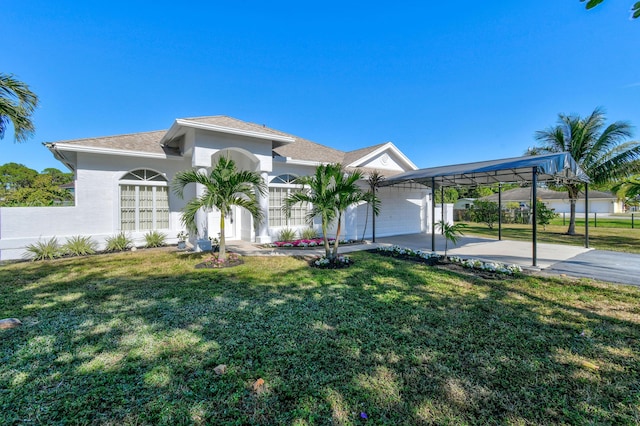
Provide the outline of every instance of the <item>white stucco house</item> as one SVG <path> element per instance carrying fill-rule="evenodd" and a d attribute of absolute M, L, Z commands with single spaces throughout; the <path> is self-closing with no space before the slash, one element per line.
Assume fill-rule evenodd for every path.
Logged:
<path fill-rule="evenodd" d="M 194 185 L 186 187 L 184 200 L 171 192 L 170 183 L 177 172 L 191 168 L 209 170 L 220 156 L 231 157 L 240 169 L 259 172 L 268 186 L 268 194 L 258 198 L 266 220 L 256 225 L 250 214 L 238 208 L 233 211 L 225 226 L 227 240 L 240 239 L 264 244 L 274 240 L 283 227 L 306 228 L 304 207 L 298 207 L 288 219 L 281 212 L 282 201 L 289 192 L 300 188 L 293 184 L 295 177 L 312 174 L 318 164 L 340 163 L 349 168 L 360 168 L 366 174 L 374 169 L 388 175 L 416 169 L 415 164 L 390 142 L 366 147 L 355 151 L 346 152 L 260 125 L 225 116 L 176 119 L 168 130 L 62 141 L 44 144 L 55 157 L 75 173 L 75 205 L 63 207 L 22 207 L 0 208 L 0 260 L 20 258 L 27 244 L 56 236 L 60 242 L 74 235 L 89 235 L 102 245 L 105 238 L 124 231 L 142 246 L 144 234 L 150 230 L 158 230 L 167 234 L 169 242 L 175 242 L 177 233 L 183 229 L 180 219 L 181 210 L 189 199 L 199 194 L 202 189 Z M 394 186 L 380 189 L 381 211 L 376 220 L 376 237 L 429 231 L 430 188 L 418 186 L 402 187 Z M 349 208 L 345 216 L 342 236 L 349 239 L 361 238 L 365 223 L 366 204 Z M 215 237 L 219 231 L 219 211 L 204 213 L 202 232 Z M 365 237 L 371 237 L 370 219 Z"/>

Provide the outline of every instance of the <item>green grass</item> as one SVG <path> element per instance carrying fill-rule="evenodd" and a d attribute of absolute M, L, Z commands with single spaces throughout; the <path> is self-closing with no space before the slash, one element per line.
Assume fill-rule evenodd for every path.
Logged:
<path fill-rule="evenodd" d="M 632 253 L 640 253 L 640 229 L 605 228 L 600 227 L 589 227 L 589 243 L 591 248 Z M 544 231 L 542 226 L 538 226 L 538 243 L 562 244 L 584 246 L 584 220 L 581 225 L 576 227 L 577 234 L 572 236 L 566 234 L 568 226 L 548 225 Z M 532 237 L 531 225 L 509 224 L 503 224 L 502 231 L 503 239 L 526 241 L 531 241 Z M 473 235 L 498 239 L 498 227 L 496 223 L 494 229 L 490 229 L 484 224 L 469 222 L 464 222 L 467 226 L 464 232 L 465 237 Z"/>
<path fill-rule="evenodd" d="M 589 221 L 589 228 L 621 228 L 631 230 L 632 228 L 632 223 L 631 219 L 619 218 L 619 219 L 608 217 L 610 218 L 603 218 L 599 217 L 595 218 L 590 214 Z M 562 216 L 557 217 L 551 221 L 551 225 L 561 226 L 567 228 L 569 223 L 569 216 L 568 214 L 563 222 Z M 584 230 L 585 222 L 584 218 L 576 218 L 576 227 Z M 640 214 L 637 214 L 633 223 L 635 230 L 640 230 Z"/>
<path fill-rule="evenodd" d="M 578 280 L 531 277 L 486 280 L 369 253 L 354 253 L 355 265 L 345 270 L 311 270 L 304 261 L 286 257 L 246 258 L 243 266 L 220 270 L 195 270 L 201 255 L 180 255 L 167 248 L 42 262 L 11 264 L 0 269 L 0 318 L 19 317 L 25 326 L 0 332 L 0 424 L 358 424 L 361 411 L 368 414 L 370 424 L 633 424 L 640 421 L 640 289 Z M 256 395 L 250 387 L 259 377 L 265 380 L 265 392 Z M 229 366 L 226 374 L 219 376 L 213 370 L 219 363 Z"/>

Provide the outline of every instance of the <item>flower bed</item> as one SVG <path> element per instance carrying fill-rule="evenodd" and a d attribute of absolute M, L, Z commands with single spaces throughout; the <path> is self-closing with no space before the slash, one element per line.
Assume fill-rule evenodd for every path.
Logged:
<path fill-rule="evenodd" d="M 309 265 L 316 268 L 325 269 L 340 269 L 349 267 L 353 264 L 353 260 L 348 256 L 342 255 L 332 259 L 330 259 L 325 256 L 315 258 L 310 261 Z"/>
<path fill-rule="evenodd" d="M 522 273 L 522 268 L 518 265 L 512 264 L 510 265 L 497 262 L 484 262 L 477 259 L 465 259 L 455 256 L 450 256 L 449 261 L 453 264 L 459 265 L 465 268 L 477 270 L 486 272 L 503 274 L 508 275 L 518 275 Z M 414 250 L 395 245 L 388 247 L 380 247 L 377 249 L 380 254 L 411 260 L 418 261 L 432 265 L 436 264 L 444 260 L 443 257 L 434 252 L 427 252 L 419 250 Z"/>
<path fill-rule="evenodd" d="M 272 243 L 268 244 L 267 247 L 274 248 L 311 248 L 320 247 L 324 245 L 324 240 L 321 238 L 316 238 L 314 239 L 300 239 L 292 241 L 279 241 Z M 341 245 L 354 243 L 356 241 L 350 240 L 340 240 Z M 329 238 L 328 240 L 330 244 L 334 244 L 335 240 L 334 238 Z"/>
<path fill-rule="evenodd" d="M 227 252 L 226 259 L 220 259 L 219 254 L 215 253 L 209 258 L 203 262 L 196 265 L 196 269 L 215 269 L 231 267 L 240 265 L 244 263 L 244 262 L 237 253 Z"/>

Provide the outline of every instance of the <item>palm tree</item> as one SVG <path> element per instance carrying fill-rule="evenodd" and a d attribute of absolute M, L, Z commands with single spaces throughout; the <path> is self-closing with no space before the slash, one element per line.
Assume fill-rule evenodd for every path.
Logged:
<path fill-rule="evenodd" d="M 30 90 L 28 85 L 16 79 L 13 75 L 0 73 L 0 139 L 4 138 L 5 132 L 10 122 L 13 126 L 14 130 L 15 141 L 20 142 L 26 141 L 35 132 L 35 127 L 31 119 L 33 113 L 38 104 L 38 97 Z"/>
<path fill-rule="evenodd" d="M 531 155 L 548 153 L 569 152 L 589 177 L 594 184 L 604 184 L 627 177 L 634 171 L 633 161 L 640 157 L 640 142 L 626 140 L 632 136 L 631 125 L 623 121 L 617 121 L 605 127 L 605 115 L 603 109 L 597 108 L 586 119 L 575 115 L 568 115 L 560 114 L 557 125 L 535 133 L 535 138 L 541 145 L 530 149 L 526 152 Z M 583 183 L 572 183 L 564 184 L 570 200 L 570 220 L 567 234 L 575 236 L 575 209 L 579 191 L 583 189 Z"/>
<path fill-rule="evenodd" d="M 463 236 L 463 229 L 466 228 L 466 224 L 460 223 L 455 224 L 446 222 L 445 220 L 442 220 L 436 223 L 440 229 L 445 239 L 444 259 L 446 262 L 447 258 L 448 242 L 451 242 L 452 244 L 456 244 L 460 236 Z"/>
<path fill-rule="evenodd" d="M 368 217 L 369 207 L 371 204 L 372 210 L 372 241 L 375 242 L 375 218 L 379 215 L 380 211 L 379 203 L 380 201 L 376 194 L 377 189 L 385 178 L 378 170 L 374 170 L 369 175 L 366 180 L 369 187 L 368 191 L 364 194 L 365 200 L 367 203 L 367 208 L 365 216 L 365 221 L 362 239 L 363 241 L 365 235 L 368 222 Z"/>
<path fill-rule="evenodd" d="M 333 253 L 331 258 L 334 259 L 338 256 L 339 236 L 340 238 L 342 216 L 344 212 L 350 206 L 356 204 L 365 200 L 365 196 L 361 189 L 356 183 L 363 178 L 362 172 L 358 170 L 347 172 L 338 163 L 339 172 L 334 175 L 334 180 L 335 184 L 334 188 L 337 216 L 337 224 L 336 237 L 334 243 Z"/>
<path fill-rule="evenodd" d="M 263 213 L 260 209 L 256 193 L 266 194 L 266 185 L 259 173 L 250 171 L 238 171 L 234 161 L 228 158 L 221 157 L 208 175 L 197 170 L 188 170 L 177 173 L 172 183 L 172 189 L 180 197 L 184 197 L 184 188 L 191 183 L 202 184 L 205 189 L 202 195 L 189 201 L 183 211 L 181 219 L 183 224 L 191 231 L 195 231 L 197 227 L 196 220 L 196 213 L 201 209 L 209 210 L 216 207 L 220 212 L 220 232 L 219 259 L 225 259 L 225 217 L 230 214 L 232 206 L 238 206 L 248 210 L 258 224 L 263 218 Z"/>
<path fill-rule="evenodd" d="M 356 182 L 363 177 L 361 171 L 347 172 L 338 164 L 318 165 L 313 176 L 299 177 L 296 182 L 304 186 L 303 190 L 290 194 L 284 201 L 283 211 L 289 215 L 293 206 L 298 203 L 308 203 L 312 206 L 306 217 L 308 223 L 312 224 L 315 217 L 320 217 L 325 250 L 325 255 L 329 260 L 337 257 L 341 227 L 341 220 L 343 212 L 351 205 L 363 201 L 364 195 Z M 328 229 L 331 223 L 338 219 L 336 235 L 332 254 L 328 238 Z"/>
<path fill-rule="evenodd" d="M 630 200 L 630 201 L 637 200 L 640 196 L 640 175 L 636 175 L 625 179 L 611 187 L 611 190 L 616 193 L 619 199 Z"/>

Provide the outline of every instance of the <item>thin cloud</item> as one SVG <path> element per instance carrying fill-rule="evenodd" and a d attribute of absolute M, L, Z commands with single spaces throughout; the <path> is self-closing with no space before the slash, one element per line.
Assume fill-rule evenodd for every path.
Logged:
<path fill-rule="evenodd" d="M 634 83 L 624 86 L 624 88 L 629 88 L 640 87 L 640 82 L 635 82 L 637 83 Z"/>

